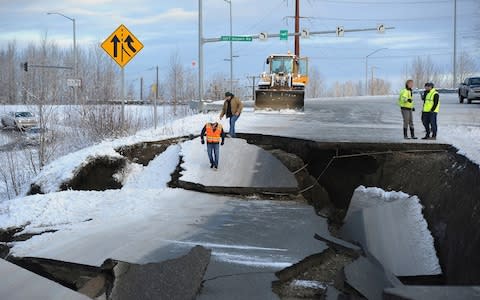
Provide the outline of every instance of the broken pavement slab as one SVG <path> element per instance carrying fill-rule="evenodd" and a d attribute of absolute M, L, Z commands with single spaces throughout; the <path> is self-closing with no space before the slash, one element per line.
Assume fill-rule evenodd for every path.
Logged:
<path fill-rule="evenodd" d="M 0 267 L 2 274 L 9 273 L 22 275 L 10 277 L 0 283 L 0 299 L 7 295 L 6 299 L 20 300 L 37 299 L 106 299 L 110 300 L 137 299 L 194 299 L 199 291 L 203 281 L 203 277 L 210 261 L 211 251 L 199 246 L 195 246 L 185 255 L 177 258 L 156 263 L 136 264 L 109 259 L 104 262 L 101 267 L 85 265 L 62 261 L 31 257 L 21 258 L 14 257 L 13 261 L 16 265 L 2 260 Z M 25 282 L 33 282 L 33 293 L 15 288 Z"/>
<path fill-rule="evenodd" d="M 200 289 L 203 279 L 204 274 L 210 261 L 211 251 L 200 246 L 196 246 L 186 255 L 178 258 L 165 261 L 158 263 L 151 263 L 143 265 L 126 263 L 127 262 L 114 261 L 106 262 L 103 267 L 108 269 L 110 264 L 113 264 L 113 271 L 115 278 L 109 299 L 115 300 L 148 299 L 194 299 Z"/>
<path fill-rule="evenodd" d="M 88 300 L 88 297 L 67 288 L 53 281 L 47 279 L 4 260 L 0 258 L 0 273 L 2 274 L 2 278 L 0 281 L 0 299 L 17 300 L 35 300 L 39 299 L 60 300 L 68 299 L 71 300 Z"/>
<path fill-rule="evenodd" d="M 352 287 L 359 292 L 369 300 L 382 300 L 382 294 L 384 289 L 393 287 L 402 286 L 402 283 L 392 274 L 387 270 L 386 270 L 376 261 L 371 257 L 368 258 L 363 256 L 344 267 L 345 281 Z"/>
<path fill-rule="evenodd" d="M 243 139 L 226 139 L 224 146 L 220 146 L 220 155 L 219 170 L 211 170 L 205 145 L 201 145 L 199 138 L 193 140 L 185 142 L 181 144 L 183 161 L 180 172 L 179 185 L 184 188 L 203 190 L 207 192 L 246 194 L 260 193 L 264 192 L 277 193 L 294 193 L 298 191 L 298 184 L 294 174 L 290 171 L 276 158 L 270 153 L 257 146 L 249 144 Z"/>
<path fill-rule="evenodd" d="M 401 286 L 403 287 L 390 288 L 384 289 L 383 300 L 422 300 L 426 299 L 445 300 L 449 300 L 453 299 L 458 300 L 467 300 L 480 299 L 480 286 Z"/>
<path fill-rule="evenodd" d="M 340 238 L 360 243 L 363 249 L 372 254 L 386 268 L 397 276 L 419 276 L 438 275 L 442 273 L 434 245 L 434 241 L 422 212 L 422 206 L 418 198 L 403 193 L 387 192 L 377 188 L 368 188 L 358 187 L 355 193 L 363 193 L 363 197 L 353 197 L 350 205 L 355 208 L 350 210 L 340 231 Z"/>

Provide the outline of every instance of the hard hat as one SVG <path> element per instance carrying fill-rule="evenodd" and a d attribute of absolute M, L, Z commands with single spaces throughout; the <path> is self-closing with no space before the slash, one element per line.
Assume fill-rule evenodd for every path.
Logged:
<path fill-rule="evenodd" d="M 218 116 L 213 115 L 209 115 L 208 119 L 208 123 L 214 124 L 212 123 L 217 123 L 218 118 L 216 117 Z"/>

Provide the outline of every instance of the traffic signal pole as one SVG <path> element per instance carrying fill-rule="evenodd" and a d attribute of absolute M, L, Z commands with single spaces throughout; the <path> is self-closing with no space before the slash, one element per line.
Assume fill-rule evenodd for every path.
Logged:
<path fill-rule="evenodd" d="M 296 0 L 295 13 L 295 28 L 294 47 L 295 55 L 298 57 L 300 57 L 300 0 Z"/>

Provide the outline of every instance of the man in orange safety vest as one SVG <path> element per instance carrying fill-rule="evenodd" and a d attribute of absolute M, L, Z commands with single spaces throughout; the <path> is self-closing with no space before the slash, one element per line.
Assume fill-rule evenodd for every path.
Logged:
<path fill-rule="evenodd" d="M 215 168 L 213 169 L 218 170 L 219 159 L 220 149 L 219 145 L 224 145 L 225 138 L 225 134 L 222 125 L 217 121 L 211 121 L 213 122 L 206 123 L 201 132 L 200 139 L 201 137 L 201 143 L 205 144 L 204 136 L 206 136 L 207 144 L 207 151 L 210 162 L 210 168 Z"/>

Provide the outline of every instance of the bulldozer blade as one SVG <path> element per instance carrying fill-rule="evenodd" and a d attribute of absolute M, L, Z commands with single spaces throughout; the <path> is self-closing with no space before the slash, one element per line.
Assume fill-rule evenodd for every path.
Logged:
<path fill-rule="evenodd" d="M 256 90 L 255 106 L 255 110 L 284 110 L 288 109 L 300 111 L 304 111 L 304 91 L 302 90 L 297 91 L 263 90 Z"/>

